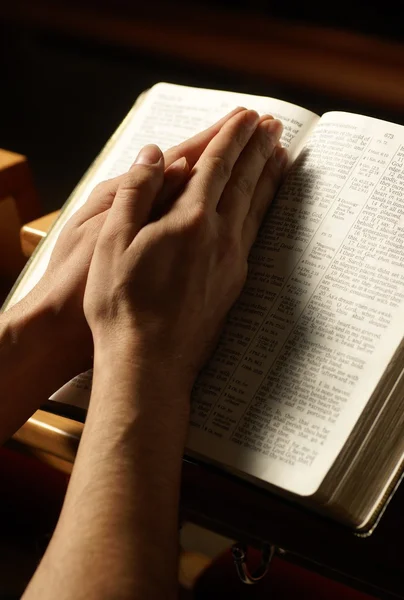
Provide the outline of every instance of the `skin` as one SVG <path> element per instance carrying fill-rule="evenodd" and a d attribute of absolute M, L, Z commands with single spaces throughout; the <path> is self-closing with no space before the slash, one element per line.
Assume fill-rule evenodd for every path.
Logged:
<path fill-rule="evenodd" d="M 286 162 L 286 153 L 277 145 L 282 129 L 279 122 L 240 108 L 198 138 L 163 155 L 156 146 L 146 146 L 127 174 L 96 189 L 55 252 L 46 275 L 31 299 L 4 325 L 6 332 L 1 350 L 6 361 L 11 356 L 13 368 L 24 363 L 24 333 L 46 318 L 58 321 L 71 354 L 80 340 L 83 360 L 94 348 L 94 380 L 87 420 L 62 513 L 53 538 L 23 598 L 115 598 L 173 598 L 177 596 L 178 512 L 182 456 L 187 434 L 190 394 L 195 378 L 214 347 L 226 315 L 242 289 L 247 272 L 247 258 L 258 229 L 277 188 Z M 66 259 L 66 248 L 73 233 L 86 241 L 80 254 Z M 34 403 L 24 405 L 22 391 L 17 417 L 9 421 L 6 433 L 30 412 Z M 55 344 L 44 358 L 56 362 Z M 22 319 L 25 324 L 14 330 L 9 321 Z M 14 393 L 12 380 L 5 389 Z M 44 381 L 40 392 L 48 392 Z M 0 371 L 1 382 L 8 375 Z M 76 325 L 69 330 L 74 315 Z M 5 416 L 11 408 L 5 403 Z M 75 278 L 78 262 L 81 270 Z"/>
<path fill-rule="evenodd" d="M 14 307 L 0 315 L 0 443 L 6 441 L 39 407 L 44 400 L 73 376 L 91 366 L 93 343 L 91 332 L 83 313 L 83 298 L 89 268 L 97 239 L 124 175 L 102 183 L 96 187 L 85 204 L 73 217 L 66 226 L 59 237 L 45 275 L 31 293 Z M 184 183 L 201 153 L 227 120 L 242 110 L 238 108 L 208 129 L 165 153 L 165 183 L 155 202 L 155 207 L 161 209 Z"/>

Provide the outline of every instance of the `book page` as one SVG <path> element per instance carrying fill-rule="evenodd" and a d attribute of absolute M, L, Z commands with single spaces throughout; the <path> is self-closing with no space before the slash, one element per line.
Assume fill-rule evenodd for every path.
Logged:
<path fill-rule="evenodd" d="M 209 126 L 238 106 L 244 106 L 257 110 L 260 114 L 269 113 L 281 120 L 285 126 L 281 142 L 289 149 L 291 161 L 297 156 L 305 137 L 319 117 L 310 111 L 279 100 L 237 93 L 186 87 L 172 84 L 161 83 L 154 86 L 144 97 L 143 101 L 131 111 L 123 124 L 112 138 L 89 173 L 74 192 L 47 239 L 33 258 L 30 267 L 21 280 L 8 306 L 14 304 L 26 295 L 40 279 L 45 271 L 58 235 L 69 218 L 84 204 L 95 185 L 106 179 L 120 175 L 128 170 L 143 145 L 153 143 L 159 145 L 163 151 L 181 142 Z"/>
<path fill-rule="evenodd" d="M 248 279 L 243 293 L 231 313 L 216 352 L 195 386 L 188 447 L 194 452 L 300 495 L 310 495 L 316 491 L 343 446 L 404 335 L 404 127 L 350 114 L 328 113 L 319 121 L 295 163 L 269 212 L 250 257 Z"/>

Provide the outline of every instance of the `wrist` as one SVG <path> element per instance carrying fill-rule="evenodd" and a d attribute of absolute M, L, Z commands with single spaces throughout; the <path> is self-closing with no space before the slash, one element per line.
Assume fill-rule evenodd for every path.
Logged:
<path fill-rule="evenodd" d="M 180 377 L 171 365 L 155 356 L 142 352 L 137 341 L 134 336 L 123 335 L 116 339 L 95 340 L 93 387 L 113 390 L 112 392 L 116 397 L 116 401 L 126 403 L 128 395 L 136 412 L 142 412 L 166 409 L 179 417 L 183 417 L 188 424 L 191 388 L 185 379 Z"/>
<path fill-rule="evenodd" d="M 87 368 L 93 353 L 93 347 L 91 331 L 84 316 L 82 295 L 79 293 L 71 294 L 67 282 L 62 280 L 56 281 L 51 277 L 45 274 L 38 284 L 32 291 L 32 303 L 41 308 L 43 315 L 43 326 L 51 344 L 56 344 L 59 348 L 59 354 L 81 363 Z"/>
<path fill-rule="evenodd" d="M 121 378 L 123 373 L 137 382 L 150 386 L 150 389 L 158 391 L 171 390 L 174 395 L 183 401 L 189 402 L 194 380 L 190 372 L 186 370 L 181 356 L 177 356 L 170 349 L 162 348 L 163 344 L 152 344 L 150 338 L 144 341 L 139 333 L 128 328 L 122 328 L 119 332 L 114 331 L 102 336 L 94 336 L 94 368 L 104 372 L 108 368 L 115 369 Z"/>
<path fill-rule="evenodd" d="M 27 296 L 7 311 L 5 321 L 11 340 L 17 351 L 26 357 L 30 357 L 30 362 L 36 362 L 42 365 L 42 369 L 47 371 L 50 379 L 54 376 L 51 367 L 57 366 L 54 378 L 60 379 L 60 384 L 65 383 L 69 377 L 73 376 L 87 367 L 91 354 L 90 346 L 84 343 L 77 334 L 77 328 L 74 322 L 69 322 L 53 300 L 51 294 L 44 294 L 37 286 Z M 84 347 L 87 351 L 84 358 Z"/>
<path fill-rule="evenodd" d="M 73 376 L 85 369 L 85 366 L 74 353 L 72 345 L 66 344 L 57 318 L 46 302 L 40 301 L 36 294 L 32 293 L 1 315 L 0 324 L 0 377 L 2 385 L 0 408 L 0 442 L 6 439 L 22 425 L 48 397 Z"/>

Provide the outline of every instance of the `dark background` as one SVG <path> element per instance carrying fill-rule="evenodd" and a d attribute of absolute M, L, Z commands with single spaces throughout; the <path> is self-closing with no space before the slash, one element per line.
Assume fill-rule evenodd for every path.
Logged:
<path fill-rule="evenodd" d="M 44 213 L 61 206 L 86 169 L 142 91 L 159 81 L 231 90 L 277 97 L 303 105 L 321 114 L 330 109 L 349 110 L 403 123 L 403 112 L 383 105 L 368 103 L 349 97 L 331 95 L 270 76 L 264 76 L 200 62 L 196 64 L 189 60 L 185 47 L 183 57 L 175 57 L 137 47 L 135 38 L 132 47 L 81 32 L 54 26 L 50 15 L 46 27 L 39 26 L 32 17 L 38 2 L 31 6 L 16 2 L 6 10 L 0 6 L 0 146 L 29 156 Z M 188 11 L 197 19 L 206 19 L 205 29 L 219 31 L 227 15 L 266 20 L 280 19 L 282 23 L 315 25 L 329 31 L 334 29 L 373 36 L 377 39 L 400 42 L 403 31 L 398 2 L 387 5 L 371 0 L 362 8 L 359 2 L 343 0 L 321 10 L 315 1 L 285 2 L 280 0 L 250 2 L 218 0 L 192 3 L 150 4 L 147 14 L 153 23 L 153 12 L 166 11 L 170 19 L 187 23 Z M 83 2 L 69 2 L 80 14 L 81 6 L 96 23 L 100 10 L 134 23 L 145 8 L 123 0 L 113 2 L 87 0 Z M 53 7 L 59 4 L 62 24 L 64 17 L 64 2 L 54 2 Z M 17 6 L 13 13 L 10 19 L 10 7 Z M 398 45 L 398 52 L 404 52 L 404 46 Z"/>
<path fill-rule="evenodd" d="M 197 2 L 150 2 L 149 6 L 127 0 L 0 0 L 0 147 L 24 154 L 28 157 L 40 197 L 42 214 L 58 209 L 64 202 L 87 168 L 124 117 L 140 93 L 159 81 L 231 90 L 276 97 L 302 105 L 320 114 L 328 110 L 346 110 L 366 114 L 404 124 L 404 93 L 397 99 L 384 92 L 383 68 L 373 77 L 372 64 L 387 45 L 390 50 L 380 60 L 388 74 L 392 68 L 404 80 L 403 22 L 400 12 L 402 0 L 394 2 L 339 0 L 325 3 L 320 9 L 318 0 L 275 0 L 269 1 L 209 0 Z M 2 517 L 0 541 L 0 598 L 18 598 L 28 580 L 48 539 L 63 498 L 66 482 L 62 474 L 3 449 L 0 455 L 0 468 L 4 491 L 14 490 L 14 494 L 3 494 L 0 513 Z M 279 31 L 280 38 L 293 41 L 294 33 L 289 39 L 288 30 L 304 33 L 307 26 L 317 41 L 312 43 L 309 36 L 303 36 L 312 49 L 310 66 L 302 59 L 302 67 L 314 70 L 324 61 L 330 44 L 345 57 L 340 64 L 341 72 L 323 72 L 324 81 L 302 76 L 298 84 L 292 75 L 276 68 L 276 56 L 269 71 L 254 69 L 255 58 L 241 64 L 219 45 L 213 48 L 213 57 L 208 60 L 194 46 L 192 57 L 184 37 L 182 52 L 164 51 L 164 43 L 158 44 L 164 34 L 175 36 L 177 22 L 192 37 L 198 35 L 208 46 L 213 41 L 209 34 L 239 36 L 246 50 L 259 34 L 265 55 L 265 31 L 269 49 L 272 36 Z M 362 82 L 375 92 L 371 99 L 361 92 L 361 84 L 349 80 L 349 57 L 360 58 L 362 47 L 364 69 Z M 189 491 L 204 503 L 204 481 L 198 479 Z M 372 555 L 375 561 L 394 552 L 396 545 L 390 544 Z M 324 552 L 346 555 L 327 543 L 328 536 L 324 533 Z M 142 18 L 149 24 L 148 34 L 140 40 L 142 30 L 137 26 Z M 3 595 L 7 579 L 13 580 L 14 595 Z M 261 514 L 271 514 L 265 498 L 261 502 Z M 294 74 L 299 73 L 299 52 L 292 48 L 297 65 Z M 314 536 L 308 521 L 304 541 Z M 395 540 L 396 520 L 390 518 L 392 536 Z M 225 513 L 232 505 L 223 494 Z M 237 19 L 237 32 L 228 22 Z M 400 571 L 395 571 L 396 582 L 400 579 Z M 339 81 L 338 86 L 332 85 L 334 77 Z M 269 530 L 273 524 L 264 518 Z M 246 521 L 253 512 L 246 510 Z M 101 16 L 105 25 L 99 29 Z"/>

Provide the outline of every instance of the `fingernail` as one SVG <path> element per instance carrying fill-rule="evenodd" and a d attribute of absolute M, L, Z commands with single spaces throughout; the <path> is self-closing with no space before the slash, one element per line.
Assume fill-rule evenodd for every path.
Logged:
<path fill-rule="evenodd" d="M 166 173 L 169 171 L 184 172 L 189 170 L 189 166 L 186 157 L 182 157 L 178 159 L 173 163 L 166 169 Z"/>
<path fill-rule="evenodd" d="M 288 155 L 287 151 L 284 147 L 278 146 L 277 146 L 274 151 L 274 158 L 276 165 L 280 168 L 284 168 L 286 165 L 288 161 Z"/>
<path fill-rule="evenodd" d="M 253 128 L 257 123 L 259 120 L 259 116 L 257 112 L 253 111 L 248 111 L 245 117 L 245 124 L 249 127 Z"/>
<path fill-rule="evenodd" d="M 260 122 L 262 123 L 268 121 L 274 120 L 274 118 L 273 116 L 268 114 L 265 114 L 260 117 Z"/>
<path fill-rule="evenodd" d="M 265 121 L 264 122 L 264 123 L 267 129 L 268 134 L 273 138 L 277 140 L 279 140 L 282 134 L 283 130 L 283 126 L 281 122 L 279 120 L 275 119 L 269 119 Z"/>
<path fill-rule="evenodd" d="M 137 157 L 135 161 L 135 164 L 153 165 L 159 163 L 162 157 L 162 153 L 158 146 L 154 145 L 148 145 L 142 148 Z"/>

